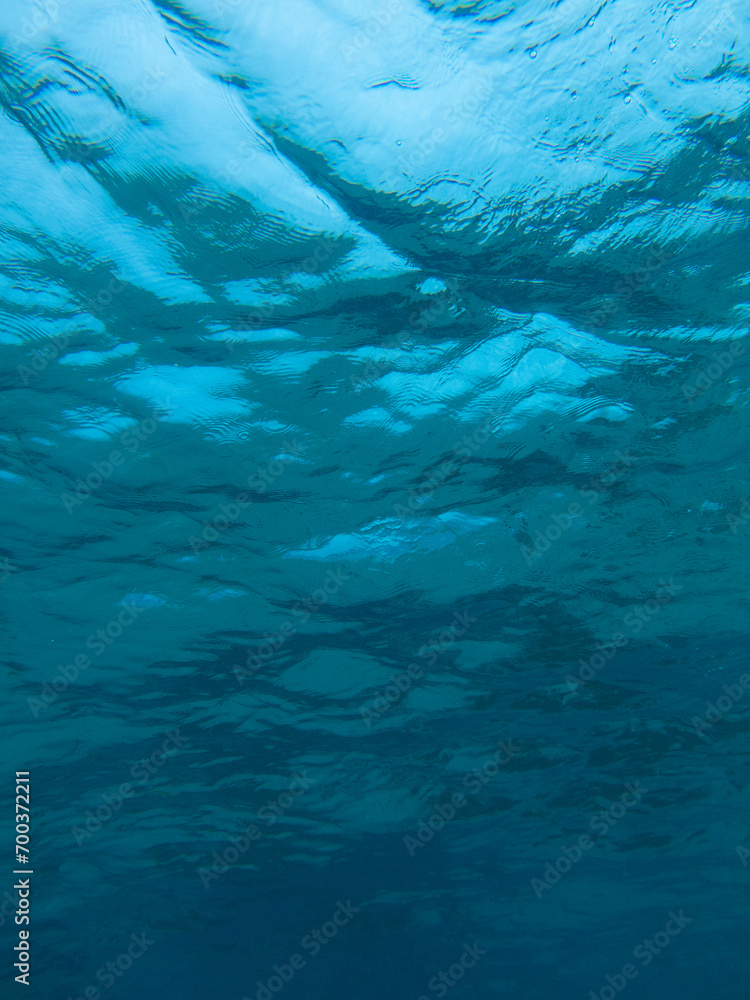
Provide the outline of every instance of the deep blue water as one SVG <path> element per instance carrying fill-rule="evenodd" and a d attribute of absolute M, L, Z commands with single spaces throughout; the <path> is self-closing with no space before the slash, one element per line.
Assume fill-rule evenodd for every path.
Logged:
<path fill-rule="evenodd" d="M 513 0 L 188 0 L 5 0 L 0 10 L 0 288 L 2 377 L 0 589 L 3 653 L 0 879 L 3 995 L 61 1000 L 387 1000 L 614 1000 L 733 1000 L 747 995 L 750 862 L 749 467 L 750 18 L 740 1 Z M 15 858 L 14 771 L 30 771 L 29 854 Z M 15 980 L 18 936 L 30 930 L 30 986 Z M 30 867 L 30 910 L 14 887 Z"/>

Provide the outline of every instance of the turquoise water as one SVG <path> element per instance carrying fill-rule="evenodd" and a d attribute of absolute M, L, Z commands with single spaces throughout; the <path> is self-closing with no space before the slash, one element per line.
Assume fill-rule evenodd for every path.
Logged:
<path fill-rule="evenodd" d="M 3 535 L 0 562 L 5 690 L 1 917 L 6 995 L 117 1000 L 329 1000 L 692 998 L 726 1000 L 745 995 L 750 859 L 748 601 L 748 235 L 750 22 L 739 2 L 579 2 L 286 0 L 271 6 L 247 1 L 9 0 L 0 9 L 2 188 L 0 193 Z M 29 853 L 14 854 L 14 771 L 30 771 Z M 29 929 L 30 990 L 14 980 L 19 935 Z M 17 885 L 31 867 L 30 908 Z"/>

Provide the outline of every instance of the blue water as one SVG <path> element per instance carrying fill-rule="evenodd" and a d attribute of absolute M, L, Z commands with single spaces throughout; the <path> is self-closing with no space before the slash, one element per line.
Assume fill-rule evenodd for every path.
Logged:
<path fill-rule="evenodd" d="M 740 1 L 426 0 L 186 0 L 5 0 L 0 10 L 2 489 L 3 760 L 0 877 L 3 996 L 151 1000 L 424 1000 L 733 999 L 746 995 L 750 835 L 747 563 L 750 553 L 749 366 L 750 20 Z M 30 844 L 15 854 L 14 771 L 30 771 Z M 29 929 L 29 987 L 13 963 Z M 17 885 L 31 868 L 30 907 Z"/>

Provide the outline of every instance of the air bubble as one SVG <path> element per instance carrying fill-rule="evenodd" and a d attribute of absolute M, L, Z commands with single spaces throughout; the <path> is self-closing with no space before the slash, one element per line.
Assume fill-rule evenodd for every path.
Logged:
<path fill-rule="evenodd" d="M 530 51 L 529 55 L 531 59 L 535 59 L 537 56 L 537 51 L 538 50 L 534 49 Z"/>

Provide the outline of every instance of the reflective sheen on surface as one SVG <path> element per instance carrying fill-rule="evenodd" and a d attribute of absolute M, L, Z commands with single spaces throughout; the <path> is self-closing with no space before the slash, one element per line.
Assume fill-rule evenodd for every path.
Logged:
<path fill-rule="evenodd" d="M 748 135 L 750 22 L 740 3 L 504 0 L 287 0 L 273 5 L 240 0 L 5 0 L 0 9 L 2 412 L 0 475 L 6 529 L 0 546 L 6 689 L 1 709 L 8 774 L 33 771 L 33 995 L 185 1000 L 508 998 L 739 998 L 747 977 L 749 629 L 750 482 L 747 456 L 750 139 Z M 11 888 L 9 835 L 3 890 Z"/>

